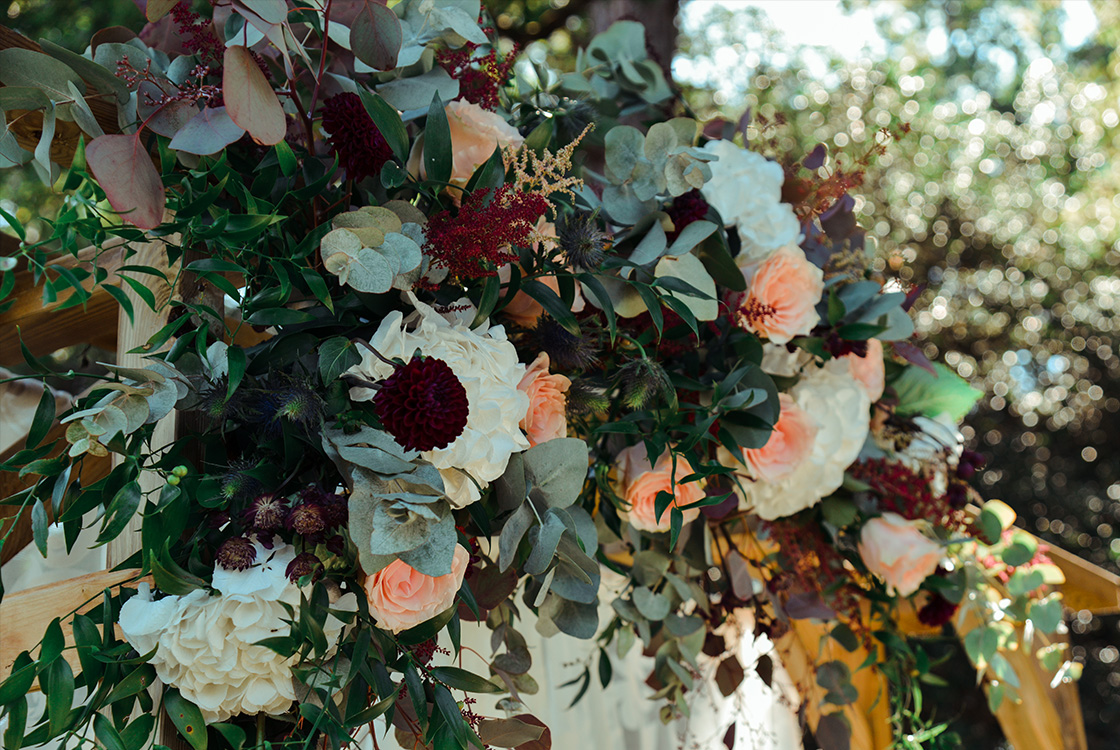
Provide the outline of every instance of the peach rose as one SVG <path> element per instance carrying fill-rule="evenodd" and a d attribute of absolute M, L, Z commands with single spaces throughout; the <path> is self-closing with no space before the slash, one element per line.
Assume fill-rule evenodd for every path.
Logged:
<path fill-rule="evenodd" d="M 453 605 L 458 591 L 462 584 L 470 554 L 462 545 L 457 544 L 454 552 L 451 573 L 437 577 L 425 575 L 398 559 L 366 579 L 365 587 L 371 613 L 375 616 L 378 625 L 395 633 L 412 628 L 433 618 Z"/>
<path fill-rule="evenodd" d="M 627 521 L 637 530 L 663 532 L 671 529 L 671 512 L 667 509 L 658 520 L 656 513 L 656 497 L 662 491 L 674 493 L 674 500 L 670 507 L 689 505 L 703 498 L 705 493 L 698 480 L 681 485 L 681 479 L 694 472 L 688 460 L 676 455 L 676 469 L 673 471 L 673 458 L 668 451 L 662 454 L 654 465 L 650 465 L 644 444 L 639 444 L 625 449 L 617 456 L 619 476 L 622 483 L 624 500 L 630 505 Z M 682 510 L 685 523 L 696 519 L 700 512 L 699 508 Z"/>
<path fill-rule="evenodd" d="M 789 394 L 779 393 L 780 415 L 767 442 L 762 448 L 744 450 L 744 457 L 753 477 L 769 482 L 776 482 L 784 479 L 796 471 L 811 454 L 818 429 L 818 425 L 811 415 L 797 404 Z"/>
<path fill-rule="evenodd" d="M 876 402 L 882 397 L 885 387 L 885 369 L 882 342 L 877 339 L 868 339 L 867 344 L 867 354 L 863 357 L 851 353 L 829 361 L 826 367 L 835 371 L 845 368 L 867 393 L 872 403 Z"/>
<path fill-rule="evenodd" d="M 566 394 L 571 382 L 566 376 L 548 373 L 550 362 L 548 354 L 542 352 L 535 358 L 517 387 L 529 396 L 530 404 L 527 414 L 521 421 L 520 426 L 525 431 L 531 446 L 567 436 L 566 407 Z"/>
<path fill-rule="evenodd" d="M 792 244 L 777 250 L 760 262 L 746 262 L 745 258 L 739 263 L 748 287 L 740 302 L 737 314 L 739 325 L 745 329 L 759 334 L 778 344 L 786 343 L 796 336 L 808 334 L 820 320 L 816 308 L 824 290 L 822 270 L 807 260 L 802 249 Z"/>
<path fill-rule="evenodd" d="M 859 552 L 867 568 L 874 574 L 882 578 L 887 585 L 888 593 L 910 596 L 917 590 L 926 577 L 935 572 L 944 555 L 941 545 L 925 536 L 920 529 L 920 522 L 907 520 L 896 514 L 887 512 L 866 522 L 861 532 Z"/>

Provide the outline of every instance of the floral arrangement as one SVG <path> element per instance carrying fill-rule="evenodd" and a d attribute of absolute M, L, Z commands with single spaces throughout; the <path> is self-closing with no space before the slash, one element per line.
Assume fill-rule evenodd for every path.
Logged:
<path fill-rule="evenodd" d="M 46 394 L 24 449 L 2 468 L 36 480 L 9 500 L 30 516 L 43 551 L 49 511 L 72 545 L 82 527 L 97 526 L 99 543 L 138 534 L 134 583 L 108 590 L 93 609 L 52 623 L 36 653 L 21 654 L 0 690 L 8 747 L 93 735 L 104 747 L 144 748 L 161 708 L 191 747 L 342 747 L 380 720 L 425 748 L 543 747 L 548 732 L 519 699 L 538 690 L 521 626 L 598 641 L 602 682 L 610 681 L 612 657 L 638 645 L 656 658 L 651 683 L 668 719 L 685 712 L 701 658 L 720 658 L 720 690 L 733 691 L 745 672 L 711 635 L 744 607 L 773 639 L 798 620 L 828 621 L 830 637 L 888 678 L 900 737 L 939 736 L 911 706 L 930 660 L 898 625 L 905 610 L 930 627 L 957 626 L 994 702 L 1015 695 L 1016 675 L 1005 655 L 1060 627 L 1059 573 L 1001 503 L 980 504 L 968 481 L 981 463 L 953 427 L 979 395 L 912 344 L 914 289 L 876 271 L 849 192 L 899 126 L 860 159 L 781 153 L 762 123 L 752 143 L 729 122 L 697 122 L 647 55 L 642 26 L 621 21 L 594 39 L 570 72 L 551 71 L 495 44 L 477 0 L 290 0 L 236 0 L 211 5 L 149 0 L 141 33 L 100 32 L 82 55 L 53 46 L 0 51 L 0 104 L 9 120 L 36 115 L 44 124 L 37 148 L 0 138 L 6 165 L 30 163 L 66 195 L 48 238 L 24 244 L 4 268 L 4 294 L 17 266 L 33 269 L 47 301 L 67 295 L 77 305 L 101 286 L 131 318 L 145 305 L 167 318 L 143 348 L 144 367 L 105 365 L 98 383 L 64 414 L 65 440 L 45 443 L 55 404 Z M 837 659 L 814 665 L 832 737 L 857 696 L 849 668 Z M 493 632 L 493 654 L 465 661 L 459 651 L 461 621 L 484 621 Z M 112 473 L 88 485 L 78 481 L 85 460 L 115 454 Z M 50 142 L 58 126 L 81 130 L 76 152 L 60 155 Z M 48 697 L 44 715 L 29 717 L 25 695 L 36 680 Z M 180 428 L 170 444 L 153 441 L 155 425 L 174 417 Z M 1057 646 L 1042 649 L 1051 668 L 1073 669 Z M 107 272 L 98 259 L 124 244 L 125 261 Z M 94 116 L 90 101 L 116 108 L 115 124 Z M 81 670 L 62 657 L 69 629 Z M 434 666 L 433 654 L 446 648 L 459 666 Z M 49 370 L 25 347 L 34 378 Z M 160 283 L 176 291 L 166 302 L 151 292 Z M 586 692 L 592 665 L 574 681 Z"/>

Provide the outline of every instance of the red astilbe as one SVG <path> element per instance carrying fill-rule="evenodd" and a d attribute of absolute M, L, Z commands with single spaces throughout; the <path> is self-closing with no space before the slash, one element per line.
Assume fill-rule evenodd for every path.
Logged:
<path fill-rule="evenodd" d="M 859 631 L 862 624 L 860 605 L 861 592 L 845 566 L 845 558 L 818 524 L 802 522 L 794 517 L 765 522 L 771 539 L 778 547 L 782 570 L 769 584 L 771 591 L 785 601 L 794 594 L 813 592 L 819 595 L 824 603 Z"/>
<path fill-rule="evenodd" d="M 931 487 L 932 479 L 907 467 L 902 463 L 885 459 L 870 459 L 854 464 L 847 471 L 855 479 L 871 486 L 871 491 L 879 497 L 883 508 L 910 520 L 926 519 L 945 528 L 965 533 L 969 527 L 969 522 L 964 511 L 953 506 L 949 494 L 935 496 Z"/>
<path fill-rule="evenodd" d="M 489 201 L 491 190 L 476 190 L 464 198 L 458 212 L 442 211 L 431 217 L 428 223 L 426 250 L 433 260 L 434 266 L 447 268 L 451 277 L 458 279 L 475 279 L 496 275 L 499 266 L 518 260 L 514 246 L 526 246 L 532 242 L 536 224 L 549 208 L 548 201 L 540 195 L 521 192 L 509 184 L 497 189 Z"/>
<path fill-rule="evenodd" d="M 517 46 L 500 61 L 496 50 L 492 49 L 484 56 L 475 59 L 474 54 L 478 46 L 471 42 L 456 50 L 443 50 L 437 53 L 436 62 L 446 70 L 449 75 L 460 82 L 460 97 L 493 112 L 499 104 L 499 91 L 508 83 L 518 50 Z"/>
<path fill-rule="evenodd" d="M 196 54 L 203 63 L 216 69 L 220 69 L 224 53 L 224 47 L 215 34 L 212 22 L 205 20 L 197 13 L 190 10 L 189 3 L 184 0 L 172 7 L 170 14 L 185 48 L 188 53 Z"/>

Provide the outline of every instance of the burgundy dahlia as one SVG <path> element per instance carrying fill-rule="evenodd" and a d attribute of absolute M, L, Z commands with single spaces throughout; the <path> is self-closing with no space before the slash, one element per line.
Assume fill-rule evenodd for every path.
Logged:
<path fill-rule="evenodd" d="M 374 408 L 384 428 L 406 449 L 420 451 L 446 447 L 462 433 L 466 425 L 469 408 L 465 388 L 445 361 L 434 358 L 413 357 L 410 362 L 397 368 L 393 374 L 383 382 L 373 402 Z"/>
<path fill-rule="evenodd" d="M 393 157 L 392 150 L 365 109 L 359 96 L 353 93 L 342 93 L 324 100 L 322 111 L 322 128 L 328 135 L 327 139 L 331 154 L 338 156 L 340 165 L 345 169 L 347 178 L 357 181 L 365 177 L 379 174 L 383 165 Z"/>
<path fill-rule="evenodd" d="M 217 563 L 222 567 L 228 570 L 242 571 L 247 569 L 255 562 L 256 554 L 256 548 L 250 540 L 244 537 L 232 537 L 223 542 L 216 554 Z"/>
<path fill-rule="evenodd" d="M 927 603 L 919 609 L 917 615 L 920 622 L 931 627 L 940 627 L 950 622 L 958 606 L 938 594 L 932 594 Z"/>
<path fill-rule="evenodd" d="M 699 190 L 693 190 L 676 197 L 665 209 L 674 225 L 673 231 L 668 235 L 670 240 L 675 239 L 684 228 L 690 224 L 703 219 L 709 211 L 709 205 L 704 199 Z"/>

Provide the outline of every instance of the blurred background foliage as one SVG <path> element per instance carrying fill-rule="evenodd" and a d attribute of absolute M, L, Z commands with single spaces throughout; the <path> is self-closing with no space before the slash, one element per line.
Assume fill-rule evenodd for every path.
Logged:
<path fill-rule="evenodd" d="M 820 142 L 848 166 L 869 149 L 879 129 L 908 122 L 912 131 L 869 168 L 858 209 L 879 245 L 879 262 L 911 283 L 929 284 L 916 317 L 929 356 L 940 358 L 987 395 L 967 420 L 966 439 L 991 459 L 980 483 L 988 496 L 1002 498 L 1019 512 L 1022 524 L 1045 539 L 1120 573 L 1120 277 L 1115 272 L 1120 252 L 1120 3 L 993 0 L 838 0 L 834 2 L 671 0 L 483 0 L 499 32 L 540 60 L 568 68 L 577 47 L 617 17 L 641 19 L 651 30 L 650 51 L 668 67 L 700 117 L 738 120 L 745 111 L 786 123 L 748 136 L 773 155 L 799 157 Z M 1120 619 L 1074 612 L 1070 617 L 1075 656 L 1086 664 L 1081 693 L 1091 749 L 1115 748 L 1120 711 Z M 125 1 L 0 0 L 4 24 L 81 50 L 94 29 L 117 24 L 139 28 L 141 15 Z M 945 669 L 955 688 L 932 693 L 939 718 L 953 719 L 968 748 L 998 748 L 1002 742 L 978 692 L 961 691 L 969 669 L 949 650 Z M 50 214 L 51 196 L 32 175 L 8 174 L 0 184 L 0 202 L 26 217 Z"/>

